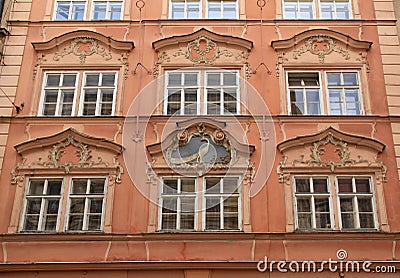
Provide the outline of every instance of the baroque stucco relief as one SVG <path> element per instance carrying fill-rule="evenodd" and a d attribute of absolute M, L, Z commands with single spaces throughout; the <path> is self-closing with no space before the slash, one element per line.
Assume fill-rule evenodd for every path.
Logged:
<path fill-rule="evenodd" d="M 211 66 L 209 65 L 225 67 L 234 65 L 244 67 L 245 73 L 247 78 L 251 77 L 252 71 L 248 59 L 249 53 L 253 45 L 250 41 L 240 38 L 224 35 L 220 35 L 209 31 L 205 29 L 201 29 L 191 34 L 163 39 L 153 42 L 153 47 L 157 53 L 157 59 L 153 67 L 153 73 L 154 77 L 158 77 L 161 73 L 162 66 L 175 66 L 179 67 L 196 65 Z"/>
<path fill-rule="evenodd" d="M 103 65 L 123 67 L 124 77 L 127 78 L 129 71 L 129 65 L 127 61 L 128 55 L 134 46 L 133 42 L 127 41 L 119 41 L 96 32 L 88 31 L 74 31 L 54 38 L 46 42 L 33 42 L 32 44 L 37 54 L 37 61 L 34 70 L 34 78 L 36 75 L 39 67 L 53 66 L 59 64 L 60 62 L 66 65 L 88 66 L 101 64 Z"/>
<path fill-rule="evenodd" d="M 118 162 L 118 158 L 122 151 L 122 146 L 111 141 L 106 140 L 102 138 L 95 138 L 78 132 L 72 128 L 70 128 L 62 132 L 51 136 L 36 139 L 19 144 L 15 148 L 22 159 L 11 171 L 11 184 L 22 184 L 26 176 L 31 174 L 42 175 L 54 174 L 58 175 L 77 174 L 77 173 L 108 174 L 110 184 L 121 183 L 121 177 L 124 171 L 122 165 Z"/>
<path fill-rule="evenodd" d="M 288 66 L 321 64 L 353 65 L 365 66 L 368 71 L 369 66 L 367 59 L 367 52 L 371 46 L 372 42 L 356 40 L 347 35 L 334 31 L 323 29 L 315 29 L 302 32 L 288 39 L 272 41 L 271 45 L 277 53 L 277 60 L 276 67 L 277 77 L 281 74 L 283 66 Z"/>
<path fill-rule="evenodd" d="M 379 160 L 378 156 L 384 149 L 385 145 L 376 140 L 343 133 L 331 127 L 313 135 L 301 136 L 287 140 L 277 145 L 284 159 L 278 164 L 277 171 L 280 182 L 290 183 L 290 175 L 297 174 L 308 174 L 351 173 L 357 174 L 364 173 L 375 174 L 377 182 L 386 182 L 386 176 L 387 168 L 383 162 Z"/>

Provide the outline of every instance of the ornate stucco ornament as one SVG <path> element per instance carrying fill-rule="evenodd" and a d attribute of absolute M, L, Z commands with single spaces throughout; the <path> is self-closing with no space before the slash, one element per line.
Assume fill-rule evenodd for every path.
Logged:
<path fill-rule="evenodd" d="M 204 35 L 188 43 L 186 50 L 178 50 L 172 54 L 175 58 L 181 55 L 193 62 L 199 64 L 210 64 L 222 55 L 225 55 L 226 57 L 230 57 L 234 54 L 228 50 L 220 50 L 217 44 L 210 38 Z"/>
<path fill-rule="evenodd" d="M 112 57 L 111 53 L 106 51 L 105 47 L 100 47 L 98 43 L 94 38 L 87 37 L 78 37 L 72 40 L 69 45 L 59 52 L 55 52 L 53 58 L 55 61 L 59 61 L 63 57 L 71 53 L 79 57 L 80 63 L 84 64 L 87 56 L 90 56 L 94 54 L 100 55 L 102 57 L 106 60 L 110 60 Z"/>
<path fill-rule="evenodd" d="M 165 157 L 167 162 L 172 169 L 186 169 L 194 170 L 201 175 L 210 169 L 222 169 L 229 168 L 231 164 L 236 161 L 236 151 L 232 148 L 226 135 L 222 130 L 217 129 L 211 133 L 202 123 L 196 124 L 197 132 L 189 133 L 186 129 L 178 133 L 171 146 L 166 150 Z"/>
<path fill-rule="evenodd" d="M 346 143 L 339 139 L 338 140 L 334 138 L 333 134 L 329 132 L 327 136 L 317 142 L 313 143 L 311 148 L 310 159 L 305 161 L 304 159 L 304 155 L 300 155 L 300 159 L 292 161 L 292 165 L 294 166 L 298 163 L 303 164 L 310 166 L 329 167 L 332 173 L 334 172 L 336 167 L 340 167 L 351 166 L 358 164 L 365 163 L 369 166 L 372 163 L 367 160 L 363 160 L 360 155 L 357 160 L 350 158 L 350 151 Z M 330 160 L 326 162 L 322 161 L 322 157 L 326 151 L 326 149 L 322 147 L 330 143 L 337 147 L 334 151 L 337 153 L 340 159 L 339 161 Z"/>
<path fill-rule="evenodd" d="M 108 148 L 120 147 L 111 141 L 100 140 L 91 138 L 86 140 L 99 141 L 99 146 L 90 143 L 90 146 L 81 140 L 83 136 L 72 129 L 70 129 L 51 137 L 36 139 L 16 146 L 18 153 L 22 155 L 23 160 L 14 167 L 11 172 L 11 183 L 15 184 L 24 180 L 24 175 L 33 171 L 39 171 L 44 173 L 50 171 L 59 173 L 61 171 L 65 174 L 69 174 L 74 170 L 80 171 L 84 169 L 97 169 L 109 174 L 109 180 L 120 184 L 122 175 L 124 171 L 122 165 L 117 161 L 117 157 L 122 150 L 112 150 L 114 154 L 111 157 L 110 154 L 106 155 L 98 150 L 95 151 L 97 159 L 93 159 L 91 147 L 99 148 L 103 147 Z M 60 137 L 65 134 L 66 136 L 57 143 L 52 143 L 51 145 L 41 144 L 41 142 L 45 142 L 52 139 L 57 136 Z M 46 159 L 41 156 L 44 147 L 48 148 L 48 154 Z M 40 156 L 30 156 L 36 150 Z M 105 145 L 101 146 L 102 142 Z M 109 149 L 106 151 L 112 151 Z"/>
<path fill-rule="evenodd" d="M 342 55 L 346 60 L 350 60 L 350 55 L 348 51 L 338 46 L 330 36 L 322 35 L 316 35 L 318 36 L 313 36 L 308 39 L 303 46 L 293 52 L 293 58 L 296 59 L 303 54 L 307 52 L 318 56 L 320 63 L 324 63 L 325 57 L 333 52 L 336 52 Z"/>

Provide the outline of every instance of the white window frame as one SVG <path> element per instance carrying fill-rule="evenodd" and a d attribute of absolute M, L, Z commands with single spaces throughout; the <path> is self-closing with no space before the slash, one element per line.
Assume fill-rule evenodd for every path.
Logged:
<path fill-rule="evenodd" d="M 64 232 L 104 232 L 104 224 L 106 209 L 106 204 L 108 185 L 108 176 L 72 176 L 69 180 L 69 184 L 67 200 L 64 223 Z M 78 196 L 85 199 L 84 216 L 82 226 L 82 230 L 69 230 L 69 222 L 71 203 L 71 194 L 73 198 Z M 102 195 L 103 201 L 102 208 L 100 230 L 88 230 L 88 215 L 90 214 L 88 211 L 88 200 L 92 198 L 100 199 L 99 196 Z M 87 192 L 90 190 L 89 181 L 95 179 L 104 179 L 104 190 L 103 194 L 95 194 L 91 195 Z M 72 194 L 73 184 L 73 179 L 87 179 L 87 183 L 86 194 L 76 194 L 76 195 Z"/>
<path fill-rule="evenodd" d="M 76 108 L 77 96 L 77 90 L 80 78 L 80 73 L 77 71 L 63 71 L 59 72 L 55 71 L 47 71 L 49 72 L 45 72 L 42 84 L 42 88 L 41 95 L 39 103 L 39 107 L 38 116 L 49 117 L 70 117 L 74 115 L 74 112 Z M 46 86 L 48 75 L 53 75 L 55 74 L 60 74 L 61 76 L 60 82 L 61 84 L 65 74 L 66 75 L 71 74 L 75 74 L 76 76 L 75 84 L 74 89 L 74 95 L 71 113 L 71 115 L 61 115 L 60 112 L 61 98 L 62 94 L 61 92 L 62 88 L 61 86 L 53 87 L 58 90 L 58 94 L 57 99 L 55 115 L 44 115 L 45 93 L 47 87 Z"/>
<path fill-rule="evenodd" d="M 242 188 L 242 179 L 237 176 L 204 176 L 203 179 L 202 202 L 203 205 L 202 210 L 202 231 L 242 231 L 242 196 L 241 192 Z M 224 229 L 224 202 L 228 197 L 233 196 L 237 196 L 238 200 L 238 208 L 237 206 L 238 214 L 238 225 L 237 229 Z M 220 229 L 207 229 L 206 224 L 206 213 L 207 215 L 206 206 L 206 201 L 207 197 L 219 198 L 220 200 L 219 204 L 220 208 Z M 206 178 L 219 178 L 221 183 L 220 188 L 220 193 L 206 193 Z M 233 194 L 234 193 L 223 193 L 223 180 L 227 178 L 237 178 L 237 192 Z"/>
<path fill-rule="evenodd" d="M 109 20 L 122 20 L 124 11 L 124 1 L 122 0 L 93 0 L 92 4 L 91 2 L 91 7 L 90 20 L 94 21 Z M 94 15 L 95 3 L 98 2 L 106 2 L 106 17 L 103 19 L 94 19 Z M 110 3 L 121 3 L 121 11 L 120 18 L 118 19 L 110 19 Z"/>
<path fill-rule="evenodd" d="M 364 175 L 366 176 L 352 175 L 335 175 L 335 187 L 337 203 L 337 209 L 339 226 L 340 230 L 345 231 L 358 230 L 362 231 L 366 231 L 377 230 L 379 226 L 378 219 L 376 199 L 376 195 L 372 176 Z M 372 208 L 373 209 L 374 227 L 372 228 L 360 228 L 359 211 L 358 200 L 359 196 L 361 197 L 363 196 L 371 198 Z M 353 201 L 354 208 L 356 216 L 354 214 L 355 222 L 355 228 L 342 228 L 342 221 L 340 203 L 340 196 L 345 196 L 350 197 Z M 364 178 L 369 180 L 370 189 L 371 193 L 359 193 L 355 192 L 355 178 Z M 338 178 L 352 178 L 352 183 L 353 193 L 339 193 Z"/>
<path fill-rule="evenodd" d="M 325 108 L 324 104 L 324 100 L 322 90 L 322 88 L 321 71 L 312 70 L 308 71 L 293 70 L 290 70 L 286 71 L 286 78 L 287 98 L 288 106 L 287 104 L 288 110 L 288 115 L 295 116 L 309 116 L 307 115 L 315 116 L 324 115 L 325 113 L 324 108 Z M 302 88 L 301 88 L 303 92 L 304 105 L 304 109 L 305 113 L 303 115 L 299 114 L 292 114 L 291 101 L 290 91 L 291 87 L 289 85 L 289 74 L 292 73 L 317 73 L 318 75 L 319 89 L 318 87 L 319 93 L 319 102 L 320 114 L 315 115 L 311 114 L 308 113 L 307 103 L 307 99 L 305 91 L 306 87 Z"/>
<path fill-rule="evenodd" d="M 33 233 L 38 232 L 55 233 L 59 231 L 61 217 L 62 211 L 63 201 L 65 182 L 65 178 L 61 177 L 34 177 L 27 179 L 25 186 L 24 198 L 20 221 L 19 230 L 21 232 L 31 232 Z M 45 196 L 56 196 L 54 195 L 37 195 L 30 197 L 28 197 L 28 193 L 30 188 L 30 182 L 33 180 L 44 180 L 45 182 L 43 192 L 47 189 L 48 184 L 48 180 L 61 180 L 61 186 L 59 198 L 58 200 L 59 202 L 57 217 L 56 229 L 49 231 L 45 230 L 43 226 L 43 219 L 45 207 L 45 202 L 42 201 L 45 199 L 57 199 Z M 25 230 L 24 227 L 26 216 L 28 199 L 31 198 L 39 198 L 42 200 L 39 217 L 38 228 L 37 230 Z"/>
<path fill-rule="evenodd" d="M 354 68 L 356 69 L 339 69 L 335 70 L 331 69 L 309 70 L 287 70 L 285 73 L 285 77 L 287 110 L 287 114 L 293 116 L 315 116 L 332 115 L 330 112 L 330 100 L 328 86 L 328 73 L 356 73 L 358 82 L 358 94 L 360 109 L 360 114 L 347 114 L 347 107 L 345 113 L 338 115 L 341 116 L 360 116 L 365 115 L 365 109 L 364 104 L 362 83 L 361 76 L 361 69 Z M 305 104 L 305 109 L 306 113 L 302 115 L 300 114 L 292 114 L 291 100 L 290 96 L 289 77 L 289 73 L 317 73 L 318 75 L 319 88 L 320 108 L 320 114 L 316 115 L 310 115 L 308 112 Z M 307 100 L 303 90 L 304 103 L 306 104 Z M 344 84 L 341 88 L 345 88 Z"/>
<path fill-rule="evenodd" d="M 282 0 L 282 4 L 283 16 L 284 19 L 293 20 L 313 20 L 317 18 L 316 11 L 316 2 L 314 2 L 319 0 L 315 0 L 307 1 L 308 2 L 312 2 L 312 18 L 302 18 L 299 16 L 300 10 L 300 2 L 305 1 L 303 0 L 296 0 L 297 2 L 296 18 L 287 18 L 286 15 L 285 2 L 288 0 Z"/>
<path fill-rule="evenodd" d="M 206 19 L 211 19 L 209 20 L 218 19 L 226 19 L 230 20 L 239 19 L 239 5 L 238 1 L 242 1 L 241 0 L 229 1 L 230 2 L 235 2 L 236 9 L 235 14 L 235 18 L 226 18 L 223 16 L 224 12 L 224 3 L 223 5 L 224 0 L 217 0 L 213 1 L 207 0 L 203 0 L 206 1 L 206 13 L 205 15 Z M 221 18 L 210 18 L 209 15 L 209 2 L 221 2 Z"/>
<path fill-rule="evenodd" d="M 187 7 L 187 1 L 189 0 L 181 0 L 185 3 L 184 8 L 184 18 L 182 19 L 208 19 L 212 20 L 225 19 L 232 20 L 239 19 L 239 13 L 240 5 L 239 1 L 245 1 L 243 0 L 238 0 L 232 1 L 230 2 L 235 2 L 236 10 L 235 14 L 235 18 L 224 18 L 223 15 L 223 1 L 221 1 L 221 7 L 222 17 L 220 18 L 209 18 L 208 5 L 209 0 L 199 0 L 199 17 L 197 18 L 188 18 Z M 172 16 L 172 0 L 168 0 L 168 18 L 170 19 L 174 19 Z"/>
<path fill-rule="evenodd" d="M 299 227 L 299 222 L 297 202 L 297 198 L 305 197 L 310 198 L 311 202 L 310 201 L 311 211 L 311 230 L 317 230 L 322 231 L 331 230 L 335 230 L 335 221 L 333 205 L 332 198 L 332 189 L 330 180 L 329 176 L 307 175 L 309 176 L 301 175 L 296 175 L 292 177 L 293 202 L 294 206 L 295 222 L 295 230 L 306 231 Z M 316 224 L 315 198 L 316 197 L 327 197 L 329 201 L 329 212 L 331 228 L 317 228 Z M 327 193 L 314 193 L 313 182 L 314 179 L 327 179 Z M 309 179 L 310 185 L 310 192 L 304 192 L 297 193 L 296 188 L 296 179 Z"/>
<path fill-rule="evenodd" d="M 204 0 L 199 0 L 195 1 L 191 0 L 181 0 L 181 2 L 184 2 L 184 18 L 182 19 L 201 19 L 202 17 L 203 12 L 202 9 L 203 8 L 202 1 Z M 188 2 L 198 2 L 199 4 L 199 17 L 197 18 L 189 18 L 188 15 Z M 176 2 L 173 0 L 169 0 L 169 19 L 180 20 L 178 19 L 173 18 L 172 2 Z"/>
<path fill-rule="evenodd" d="M 322 10 L 321 5 L 322 7 L 320 0 L 317 0 L 319 4 L 319 18 L 323 20 L 348 20 L 353 19 L 353 9 L 352 0 L 347 0 L 349 7 L 349 18 L 343 19 L 341 19 L 337 18 L 337 11 L 336 4 L 337 0 L 329 0 L 333 2 L 334 8 L 334 17 L 332 18 L 323 18 L 322 15 Z"/>
<path fill-rule="evenodd" d="M 179 115 L 199 115 L 200 113 L 200 106 L 201 88 L 200 90 L 202 80 L 200 80 L 202 77 L 201 71 L 188 71 L 182 70 L 184 71 L 169 71 L 165 74 L 165 78 L 164 85 L 165 83 L 164 104 L 164 115 L 171 115 L 173 114 L 168 114 L 168 103 L 169 105 L 168 98 L 169 97 L 168 90 L 170 88 L 175 88 L 180 91 L 180 108 L 179 113 L 177 112 L 174 114 Z M 196 114 L 185 114 L 185 108 L 184 110 L 185 102 L 185 89 L 193 89 L 196 88 L 197 92 L 197 98 L 196 107 L 197 111 Z M 197 76 L 197 84 L 194 86 L 185 86 L 184 83 L 184 77 L 186 73 L 192 74 L 196 74 Z M 177 73 L 181 74 L 181 85 L 168 87 L 169 75 L 172 74 L 179 74 Z"/>
<path fill-rule="evenodd" d="M 77 21 L 86 20 L 86 16 L 88 8 L 88 1 L 86 0 L 56 0 L 55 2 L 53 14 L 53 20 L 56 21 Z M 81 19 L 76 20 L 72 19 L 72 9 L 73 5 L 71 5 L 68 14 L 68 18 L 67 20 L 63 20 L 57 19 L 57 15 L 58 5 L 59 2 L 70 2 L 71 4 L 74 2 L 85 2 L 85 8 L 83 14 L 83 18 Z"/>
<path fill-rule="evenodd" d="M 193 86 L 186 87 L 182 85 L 179 87 L 175 87 L 181 90 L 180 111 L 175 115 L 180 115 L 184 116 L 191 115 L 208 115 L 207 110 L 207 74 L 210 73 L 221 73 L 219 74 L 230 73 L 235 74 L 237 86 L 228 85 L 224 85 L 210 86 L 211 87 L 223 89 L 224 88 L 236 88 L 236 113 L 233 113 L 233 115 L 241 115 L 241 84 L 240 71 L 235 69 L 233 70 L 210 70 L 187 70 L 167 71 L 165 75 L 164 84 L 164 96 L 163 111 L 163 115 L 167 115 L 172 116 L 167 112 L 168 104 L 168 78 L 170 73 L 174 74 L 181 73 L 182 75 L 186 73 L 198 73 L 198 81 L 197 88 L 198 92 L 197 97 L 197 114 L 184 114 L 184 88 L 193 88 Z M 220 114 L 212 114 L 212 116 L 217 116 L 230 115 L 230 113 L 225 113 L 224 107 L 225 105 L 223 96 L 224 92 L 221 89 L 220 96 Z M 181 84 L 184 82 L 182 77 Z"/>
<path fill-rule="evenodd" d="M 322 18 L 321 1 L 319 0 L 312 0 L 313 17 L 309 19 L 305 18 L 300 18 L 299 13 L 299 3 L 303 0 L 297 0 L 298 6 L 298 8 L 296 12 L 296 18 L 287 18 L 286 16 L 285 3 L 287 0 L 282 0 L 281 2 L 283 15 L 283 19 L 292 20 L 314 20 L 318 19 L 323 20 L 349 20 L 353 19 L 353 5 L 352 0 L 348 0 L 349 10 L 349 18 L 347 19 L 338 19 L 337 17 L 336 0 L 330 0 L 335 3 L 334 4 L 334 18 L 330 19 L 330 18 Z"/>
<path fill-rule="evenodd" d="M 360 70 L 325 70 L 324 72 L 325 84 L 326 102 L 327 106 L 327 114 L 331 116 L 330 107 L 330 98 L 329 93 L 328 78 L 328 74 L 331 73 L 340 73 L 341 77 L 342 80 L 343 76 L 343 73 L 356 73 L 357 80 L 358 82 L 358 87 L 357 85 L 358 92 L 359 106 L 360 114 L 350 115 L 351 116 L 356 116 L 365 115 L 364 103 L 363 99 L 363 95 L 360 76 Z M 345 85 L 341 85 L 341 97 L 343 100 L 344 109 L 344 113 L 339 115 L 343 116 L 348 115 L 347 110 L 347 105 L 345 93 L 344 88 L 346 88 L 347 87 Z M 334 115 L 338 115 L 336 114 L 331 114 Z"/>
<path fill-rule="evenodd" d="M 80 100 L 79 107 L 78 116 L 87 117 L 110 117 L 115 115 L 116 101 L 118 86 L 118 72 L 116 71 L 84 71 L 83 74 L 81 81 Z M 101 100 L 100 102 L 101 96 L 101 86 L 85 87 L 84 83 L 88 74 L 98 74 L 100 75 L 99 82 L 101 85 L 103 74 L 108 74 L 110 73 L 114 73 L 115 75 L 114 83 L 113 98 L 111 115 L 101 115 Z M 83 115 L 84 99 L 85 94 L 85 90 L 86 88 L 91 89 L 96 89 L 97 91 L 96 106 L 95 115 Z M 104 87 L 107 88 L 109 87 Z"/>
<path fill-rule="evenodd" d="M 198 226 L 198 210 L 197 210 L 199 199 L 198 193 L 199 189 L 198 185 L 199 185 L 197 177 L 183 177 L 163 176 L 160 180 L 159 200 L 158 221 L 158 230 L 163 231 L 196 231 Z M 180 226 L 181 214 L 181 210 L 180 206 L 182 197 L 187 197 L 194 198 L 195 202 L 194 207 L 194 229 L 181 229 Z M 162 229 L 163 214 L 162 209 L 163 211 L 163 206 L 164 198 L 172 198 L 170 197 L 176 198 L 176 209 L 177 207 L 176 216 L 176 229 Z M 195 192 L 192 194 L 186 193 L 182 194 L 181 187 L 181 180 L 186 178 L 193 179 L 195 183 Z M 172 179 L 177 180 L 177 194 L 163 194 L 164 183 L 163 182 L 167 179 Z"/>

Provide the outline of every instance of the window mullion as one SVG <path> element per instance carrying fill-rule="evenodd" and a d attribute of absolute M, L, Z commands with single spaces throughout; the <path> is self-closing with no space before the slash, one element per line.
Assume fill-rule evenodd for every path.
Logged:
<path fill-rule="evenodd" d="M 46 199 L 45 194 L 47 191 L 48 180 L 46 179 L 45 179 L 43 191 L 42 190 L 41 205 L 39 214 L 38 225 L 38 229 L 39 231 L 43 231 L 43 220 L 45 207 Z"/>

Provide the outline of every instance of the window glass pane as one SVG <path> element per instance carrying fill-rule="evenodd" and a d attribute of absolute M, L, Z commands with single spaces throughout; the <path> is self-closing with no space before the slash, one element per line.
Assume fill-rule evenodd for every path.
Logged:
<path fill-rule="evenodd" d="M 170 73 L 168 76 L 168 85 L 170 86 L 181 85 L 181 81 L 182 75 L 179 73 Z"/>
<path fill-rule="evenodd" d="M 62 180 L 48 180 L 47 191 L 47 195 L 59 195 L 61 191 Z"/>
<path fill-rule="evenodd" d="M 195 19 L 200 18 L 200 7 L 199 2 L 188 2 L 187 5 L 187 18 L 190 19 Z"/>
<path fill-rule="evenodd" d="M 237 85 L 236 78 L 236 74 L 230 73 L 224 73 L 223 76 L 223 85 L 227 86 L 228 85 L 233 85 L 233 86 Z"/>
<path fill-rule="evenodd" d="M 328 192 L 327 183 L 327 179 L 322 179 L 314 178 L 313 180 L 313 184 L 314 192 L 319 193 L 326 193 Z"/>
<path fill-rule="evenodd" d="M 206 178 L 206 192 L 207 194 L 218 193 L 220 192 L 220 178 Z"/>
<path fill-rule="evenodd" d="M 238 182 L 238 178 L 229 178 L 227 177 L 223 179 L 223 192 L 226 193 L 237 193 L 238 191 L 238 186 L 239 186 Z"/>
<path fill-rule="evenodd" d="M 59 86 L 61 77 L 61 74 L 51 74 L 47 75 L 47 81 L 46 86 L 51 86 L 56 87 L 54 86 Z"/>
<path fill-rule="evenodd" d="M 373 214 L 367 214 L 361 213 L 359 217 L 360 219 L 360 228 L 375 228 L 375 226 Z"/>
<path fill-rule="evenodd" d="M 90 199 L 89 202 L 89 212 L 92 213 L 102 213 L 103 201 L 103 199 Z"/>
<path fill-rule="evenodd" d="M 68 228 L 70 230 L 82 230 L 83 226 L 83 215 L 70 215 L 69 219 Z"/>
<path fill-rule="evenodd" d="M 162 229 L 167 230 L 177 229 L 176 228 L 176 214 L 163 214 L 162 217 Z"/>
<path fill-rule="evenodd" d="M 118 2 L 116 3 L 110 3 L 110 14 L 109 19 L 113 20 L 117 20 L 121 19 L 122 5 L 123 4 Z"/>
<path fill-rule="evenodd" d="M 221 75 L 218 73 L 209 74 L 211 73 L 207 74 L 207 84 L 210 86 L 218 86 L 221 84 L 220 77 L 221 79 Z"/>
<path fill-rule="evenodd" d="M 176 194 L 178 189 L 178 180 L 176 179 L 164 179 L 163 182 L 163 194 Z"/>
<path fill-rule="evenodd" d="M 99 84 L 100 75 L 98 74 L 87 74 L 86 77 L 86 81 L 85 86 L 98 86 Z"/>
<path fill-rule="evenodd" d="M 72 193 L 75 194 L 86 194 L 87 186 L 87 179 L 75 179 L 73 180 L 73 184 Z"/>
<path fill-rule="evenodd" d="M 342 212 L 352 212 L 354 211 L 353 206 L 353 199 L 349 198 L 340 198 L 340 208 Z"/>
<path fill-rule="evenodd" d="M 330 211 L 329 200 L 328 198 L 316 198 L 314 199 L 315 207 L 315 211 L 318 212 L 328 212 Z"/>
<path fill-rule="evenodd" d="M 48 200 L 46 204 L 47 208 L 46 210 L 46 214 L 57 214 L 59 209 L 59 200 L 57 199 L 53 200 Z"/>
<path fill-rule="evenodd" d="M 334 19 L 334 6 L 333 2 L 322 2 L 320 3 L 321 9 L 321 18 L 326 19 Z"/>
<path fill-rule="evenodd" d="M 111 74 L 103 74 L 102 77 L 102 84 L 100 85 L 105 86 L 109 86 L 113 87 L 115 84 L 115 74 L 113 73 Z"/>
<path fill-rule="evenodd" d="M 41 199 L 31 199 L 27 201 L 27 209 L 26 213 L 29 214 L 40 214 L 41 206 Z"/>
<path fill-rule="evenodd" d="M 319 213 L 317 214 L 316 215 L 316 220 L 315 218 L 316 223 L 315 224 L 317 229 L 329 229 L 331 228 L 330 217 L 329 213 Z"/>
<path fill-rule="evenodd" d="M 191 192 L 195 192 L 195 179 L 187 179 L 181 178 L 181 192 L 183 193 L 188 192 L 193 193 Z"/>
<path fill-rule="evenodd" d="M 224 229 L 227 230 L 231 230 L 238 229 L 238 216 L 236 214 L 232 215 L 228 214 L 225 214 L 224 217 Z"/>
<path fill-rule="evenodd" d="M 297 0 L 292 1 L 288 0 L 285 0 L 284 4 L 285 18 L 288 19 L 293 19 L 297 18 L 297 8 L 298 10 Z"/>
<path fill-rule="evenodd" d="M 75 20 L 83 20 L 84 16 L 85 7 L 85 3 L 75 3 L 73 4 L 72 13 L 72 19 Z"/>
<path fill-rule="evenodd" d="M 75 198 L 70 200 L 70 213 L 84 213 L 85 201 L 85 199 L 83 198 L 78 198 L 80 199 Z"/>
<path fill-rule="evenodd" d="M 206 229 L 209 230 L 215 230 L 220 229 L 221 225 L 220 218 L 220 202 L 221 202 L 220 198 L 209 198 L 209 196 L 206 200 Z"/>
<path fill-rule="evenodd" d="M 311 212 L 311 208 L 310 199 L 297 198 L 297 211 L 300 212 Z"/>
<path fill-rule="evenodd" d="M 367 178 L 357 178 L 355 179 L 356 187 L 356 192 L 359 193 L 369 193 L 371 192 L 370 185 L 370 180 Z"/>
<path fill-rule="evenodd" d="M 339 192 L 342 193 L 349 193 L 353 192 L 352 183 L 352 179 L 350 178 L 338 178 L 338 184 Z"/>
<path fill-rule="evenodd" d="M 56 230 L 57 220 L 57 216 L 51 215 L 49 216 L 45 216 L 43 220 L 44 222 L 44 230 L 47 231 L 54 231 Z"/>
<path fill-rule="evenodd" d="M 221 5 L 220 1 L 209 1 L 208 4 L 208 18 L 213 18 L 215 19 L 222 18 L 221 11 Z"/>
<path fill-rule="evenodd" d="M 89 230 L 93 231 L 100 230 L 101 226 L 101 215 L 89 215 L 88 231 Z"/>
<path fill-rule="evenodd" d="M 89 193 L 92 194 L 103 194 L 104 192 L 105 179 L 90 179 L 90 189 Z"/>
<path fill-rule="evenodd" d="M 341 85 L 341 77 L 340 73 L 329 73 L 327 74 L 328 82 L 328 86 L 337 86 Z"/>
<path fill-rule="evenodd" d="M 28 190 L 28 195 L 43 195 L 44 187 L 45 180 L 31 180 L 30 183 L 29 192 Z"/>
<path fill-rule="evenodd" d="M 39 215 L 30 215 L 25 218 L 25 221 L 24 225 L 23 230 L 28 231 L 34 231 L 38 229 Z"/>
<path fill-rule="evenodd" d="M 341 216 L 342 220 L 342 226 L 344 229 L 349 228 L 355 228 L 354 219 L 354 218 L 353 214 L 343 214 L 343 212 Z"/>
<path fill-rule="evenodd" d="M 372 202 L 371 198 L 358 198 L 358 204 L 360 213 L 361 212 L 373 212 Z"/>
<path fill-rule="evenodd" d="M 235 19 L 236 17 L 236 1 L 223 1 L 223 8 L 224 12 L 223 14 L 223 18 L 228 19 Z"/>
<path fill-rule="evenodd" d="M 299 4 L 299 18 L 304 19 L 312 19 L 313 17 L 313 5 L 312 1 L 306 2 L 308 1 L 301 1 Z"/>
<path fill-rule="evenodd" d="M 298 217 L 298 224 L 300 229 L 302 229 L 306 230 L 311 229 L 311 214 L 299 214 Z"/>
<path fill-rule="evenodd" d="M 356 86 L 358 85 L 357 74 L 355 73 L 343 73 L 343 81 L 345 86 Z"/>
<path fill-rule="evenodd" d="M 59 2 L 57 3 L 56 20 L 68 20 L 69 16 L 70 2 Z"/>
<path fill-rule="evenodd" d="M 172 5 L 171 10 L 172 8 L 172 18 L 175 19 L 181 19 L 185 18 L 184 13 L 185 8 L 185 4 L 184 1 L 178 1 L 176 0 L 171 3 Z"/>
<path fill-rule="evenodd" d="M 305 192 L 310 192 L 310 182 L 308 178 L 297 178 L 295 179 L 296 187 L 296 192 L 300 193 Z"/>
<path fill-rule="evenodd" d="M 106 19 L 106 15 L 107 3 L 105 2 L 95 2 L 94 4 L 94 8 L 93 19 L 97 20 L 101 20 Z"/>
<path fill-rule="evenodd" d="M 196 86 L 198 81 L 197 80 L 198 75 L 194 73 L 188 74 L 190 73 L 188 73 L 184 75 L 184 85 L 187 86 Z"/>

